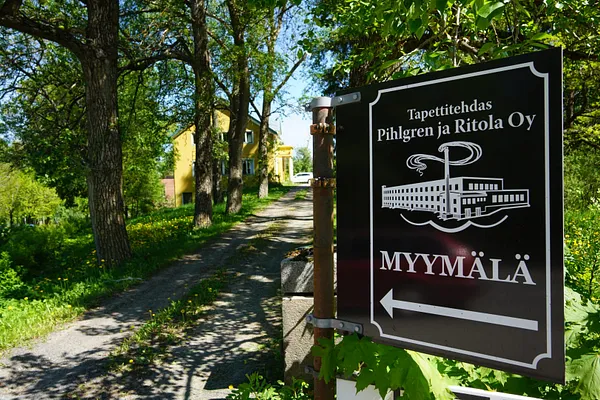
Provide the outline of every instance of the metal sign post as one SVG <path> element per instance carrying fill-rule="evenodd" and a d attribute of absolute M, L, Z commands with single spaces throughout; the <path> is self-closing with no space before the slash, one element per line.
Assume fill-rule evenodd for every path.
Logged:
<path fill-rule="evenodd" d="M 335 185 L 335 180 L 333 176 L 333 136 L 335 128 L 332 122 L 332 109 L 331 98 L 325 97 L 317 97 L 309 104 L 313 114 L 313 124 L 310 129 L 313 136 L 313 173 L 315 178 L 311 182 L 313 193 L 314 253 L 314 317 L 321 319 L 334 319 L 333 260 L 333 192 Z M 315 378 L 315 387 L 314 398 L 318 400 L 332 400 L 334 396 L 334 382 L 326 383 L 321 379 Z M 314 326 L 314 343 L 318 344 L 320 338 L 333 339 L 333 328 L 321 328 Z M 314 358 L 314 369 L 317 373 L 321 367 L 321 360 L 318 356 Z"/>

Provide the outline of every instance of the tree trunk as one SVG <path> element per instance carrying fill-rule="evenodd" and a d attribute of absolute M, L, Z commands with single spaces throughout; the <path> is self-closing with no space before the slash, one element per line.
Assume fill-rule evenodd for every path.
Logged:
<path fill-rule="evenodd" d="M 213 160 L 213 203 L 218 204 L 223 203 L 224 199 L 223 193 L 221 185 L 221 160 L 215 157 Z"/>
<path fill-rule="evenodd" d="M 222 159 L 220 155 L 216 156 L 213 152 L 213 204 L 221 204 L 224 200 L 224 196 L 222 188 L 221 179 L 221 167 Z M 213 134 L 219 134 L 220 136 L 218 121 L 218 114 L 216 108 L 213 108 L 212 112 L 213 114 Z M 217 140 L 221 140 L 220 138 Z"/>
<path fill-rule="evenodd" d="M 237 49 L 236 66 L 236 74 L 237 92 L 237 99 L 233 108 L 235 114 L 235 119 L 230 120 L 233 124 L 233 130 L 230 126 L 229 149 L 229 173 L 228 192 L 226 210 L 227 214 L 234 214 L 240 212 L 242 205 L 243 184 L 242 175 L 242 151 L 244 139 L 248 118 L 248 111 L 250 99 L 249 94 L 249 72 L 248 59 L 244 36 L 245 32 L 245 28 L 241 20 L 241 15 L 242 11 L 239 5 L 229 0 L 228 5 L 232 26 L 234 33 L 234 44 Z"/>
<path fill-rule="evenodd" d="M 232 121 L 234 124 L 232 128 L 229 140 L 229 177 L 226 210 L 227 214 L 234 214 L 240 212 L 242 205 L 243 184 L 242 173 L 242 150 L 247 119 L 248 103 L 246 103 L 246 119 L 239 118 L 240 108 L 238 108 L 238 117 Z"/>
<path fill-rule="evenodd" d="M 122 191 L 122 146 L 118 123 L 117 90 L 117 45 L 119 4 L 118 0 L 88 1 L 88 10 L 87 45 L 85 49 L 85 57 L 81 60 L 86 82 L 86 95 L 88 142 L 88 161 L 89 165 L 88 184 L 89 206 L 98 260 L 103 260 L 109 265 L 116 265 L 129 258 L 131 253 L 124 221 L 124 205 Z"/>
<path fill-rule="evenodd" d="M 195 203 L 194 226 L 198 228 L 210 226 L 212 222 L 212 206 L 213 202 L 212 195 L 212 146 L 211 123 L 211 113 L 214 94 L 208 49 L 208 34 L 206 24 L 206 13 L 204 0 L 192 0 L 190 4 L 192 17 L 192 26 L 194 41 L 194 55 L 192 64 L 195 80 L 195 93 L 194 97 L 195 105 L 195 139 L 196 151 L 195 174 Z"/>
<path fill-rule="evenodd" d="M 268 152 L 269 148 L 269 130 L 268 126 L 269 122 L 269 118 L 271 111 L 271 93 L 265 87 L 264 94 L 259 135 L 258 158 L 259 182 L 258 198 L 264 198 L 268 197 L 269 190 L 268 167 L 268 162 L 269 156 Z"/>

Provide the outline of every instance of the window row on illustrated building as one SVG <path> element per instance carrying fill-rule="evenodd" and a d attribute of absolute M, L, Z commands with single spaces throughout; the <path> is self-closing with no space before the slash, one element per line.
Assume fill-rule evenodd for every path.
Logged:
<path fill-rule="evenodd" d="M 450 178 L 391 187 L 382 186 L 382 208 L 399 209 L 434 212 L 442 219 L 466 219 L 488 215 L 503 209 L 525 207 L 529 207 L 529 189 L 504 189 L 503 179 L 499 178 L 465 177 Z M 448 200 L 449 207 L 445 206 Z"/>

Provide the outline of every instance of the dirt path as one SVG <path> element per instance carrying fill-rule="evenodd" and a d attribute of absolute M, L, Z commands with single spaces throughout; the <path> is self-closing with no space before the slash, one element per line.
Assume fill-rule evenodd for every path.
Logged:
<path fill-rule="evenodd" d="M 312 230 L 312 204 L 310 194 L 303 200 L 295 199 L 296 193 L 302 188 L 296 188 L 262 211 L 223 235 L 220 239 L 194 254 L 189 255 L 143 284 L 112 299 L 104 306 L 86 313 L 83 318 L 68 325 L 31 348 L 17 348 L 0 360 L 0 399 L 37 399 L 60 398 L 77 392 L 84 398 L 218 399 L 227 396 L 229 384 L 235 386 L 245 381 L 245 375 L 255 371 L 270 371 L 278 356 L 269 347 L 269 343 L 280 335 L 281 312 L 277 290 L 280 284 L 279 265 L 286 252 L 308 241 Z M 258 253 L 229 268 L 241 274 L 225 290 L 197 328 L 184 344 L 172 349 L 172 362 L 150 367 L 140 380 L 107 373 L 106 364 L 108 353 L 135 327 L 142 325 L 149 315 L 148 310 L 158 310 L 167 306 L 171 299 L 178 299 L 191 287 L 223 266 L 226 259 L 258 234 L 277 224 L 276 234 L 268 236 Z"/>

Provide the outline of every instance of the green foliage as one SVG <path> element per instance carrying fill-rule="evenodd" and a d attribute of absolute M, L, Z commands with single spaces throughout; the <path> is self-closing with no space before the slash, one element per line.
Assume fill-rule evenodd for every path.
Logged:
<path fill-rule="evenodd" d="M 24 285 L 19 275 L 19 272 L 12 268 L 12 263 L 10 256 L 7 252 L 2 252 L 0 255 L 0 302 L 4 298 L 16 296 L 20 297 L 23 293 Z"/>
<path fill-rule="evenodd" d="M 584 294 L 589 298 L 597 302 L 600 298 L 600 207 L 593 206 L 583 211 L 572 211 L 570 210 L 565 213 L 565 256 L 566 280 L 569 285 L 580 293 Z"/>
<path fill-rule="evenodd" d="M 276 385 L 269 384 L 262 376 L 256 373 L 247 376 L 248 382 L 242 384 L 231 392 L 227 397 L 228 400 L 245 400 L 249 399 L 270 400 L 309 400 L 313 398 L 312 394 L 309 391 L 309 384 L 301 380 L 292 378 L 292 383 L 289 387 L 279 380 Z"/>
<path fill-rule="evenodd" d="M 582 69 L 590 61 L 597 61 L 600 50 L 599 34 L 600 14 L 599 8 L 586 0 L 546 1 L 451 0 L 423 1 L 419 0 L 366 2 L 361 0 L 317 0 L 312 11 L 312 21 L 318 28 L 308 32 L 302 42 L 305 49 L 316 55 L 313 59 L 314 77 L 323 85 L 326 93 L 333 93 L 341 88 L 362 86 L 371 82 L 382 81 L 434 70 L 439 70 L 533 51 L 551 46 L 564 46 L 567 50 L 566 55 Z M 321 62 L 327 56 L 328 63 Z"/>
<path fill-rule="evenodd" d="M 9 254 L 14 264 L 25 268 L 28 274 L 37 275 L 43 271 L 48 269 L 48 266 L 56 264 L 60 259 L 65 248 L 65 233 L 62 227 L 54 225 L 47 225 L 34 227 L 26 226 L 15 227 L 11 230 L 5 243 L 0 248 Z"/>
<path fill-rule="evenodd" d="M 170 139 L 167 133 L 168 121 L 161 119 L 163 110 L 156 98 L 160 88 L 160 81 L 155 71 L 149 70 L 141 73 L 125 75 L 121 79 L 121 89 L 119 93 L 120 114 L 124 116 L 121 126 L 121 131 L 124 137 L 123 148 L 123 191 L 125 203 L 129 216 L 139 216 L 157 208 L 165 203 L 164 188 L 160 180 L 164 169 L 173 167 L 174 155 L 168 152 Z"/>
<path fill-rule="evenodd" d="M 576 393 L 581 394 L 581 398 L 585 400 L 591 400 L 600 398 L 600 353 L 587 354 L 573 361 L 567 370 L 568 375 L 577 381 L 575 389 Z"/>
<path fill-rule="evenodd" d="M 437 358 L 406 350 L 374 343 L 367 337 L 361 337 L 354 335 L 344 336 L 340 342 L 334 345 L 332 340 L 320 339 L 319 345 L 313 346 L 312 352 L 314 356 L 321 357 L 321 366 L 320 377 L 327 382 L 335 378 L 336 374 L 341 373 L 347 378 L 351 376 L 356 376 L 356 387 L 358 392 L 373 384 L 383 398 L 391 390 L 404 389 L 404 399 L 451 399 L 455 397 L 446 389 L 452 382 L 437 371 Z"/>
<path fill-rule="evenodd" d="M 72 207 L 68 207 L 64 205 L 59 206 L 54 215 L 54 219 L 55 223 L 60 225 L 64 229 L 67 236 L 69 236 L 83 233 L 91 229 L 91 223 L 89 215 L 89 207 L 87 198 L 74 198 Z"/>
<path fill-rule="evenodd" d="M 308 148 L 309 147 L 299 147 L 295 149 L 295 154 L 293 158 L 293 164 L 294 174 L 301 172 L 308 172 L 312 171 L 312 156 Z"/>
<path fill-rule="evenodd" d="M 61 203 L 55 191 L 39 183 L 30 175 L 17 170 L 12 169 L 8 164 L 0 164 L 0 221 L 4 221 L 10 224 L 22 222 L 27 218 L 29 222 L 36 221 L 40 221 L 53 215 Z"/>
<path fill-rule="evenodd" d="M 45 184 L 56 189 L 59 196 L 70 203 L 74 197 L 87 195 L 86 188 L 87 141 L 85 135 L 85 86 L 83 82 L 83 75 L 79 62 L 68 50 L 52 43 L 42 43 L 26 35 L 15 33 L 11 33 L 11 45 L 4 52 L 0 52 L 0 62 L 14 67 L 5 69 L 11 80 L 19 78 L 19 90 L 11 93 L 6 100 L 0 103 L 0 113 L 5 123 L 5 131 L 0 133 L 12 142 L 8 152 L 11 163 L 23 169 L 31 168 Z"/>
<path fill-rule="evenodd" d="M 600 167 L 600 151 L 588 148 L 567 149 L 564 162 L 564 194 L 565 208 L 570 211 L 585 210 L 593 203 L 595 198 L 600 198 Z"/>
<path fill-rule="evenodd" d="M 600 306 L 584 301 L 579 294 L 567 288 L 565 313 L 566 327 L 565 336 L 567 361 L 566 368 L 566 378 L 567 384 L 564 389 L 571 393 L 579 395 L 582 400 L 600 399 Z"/>

